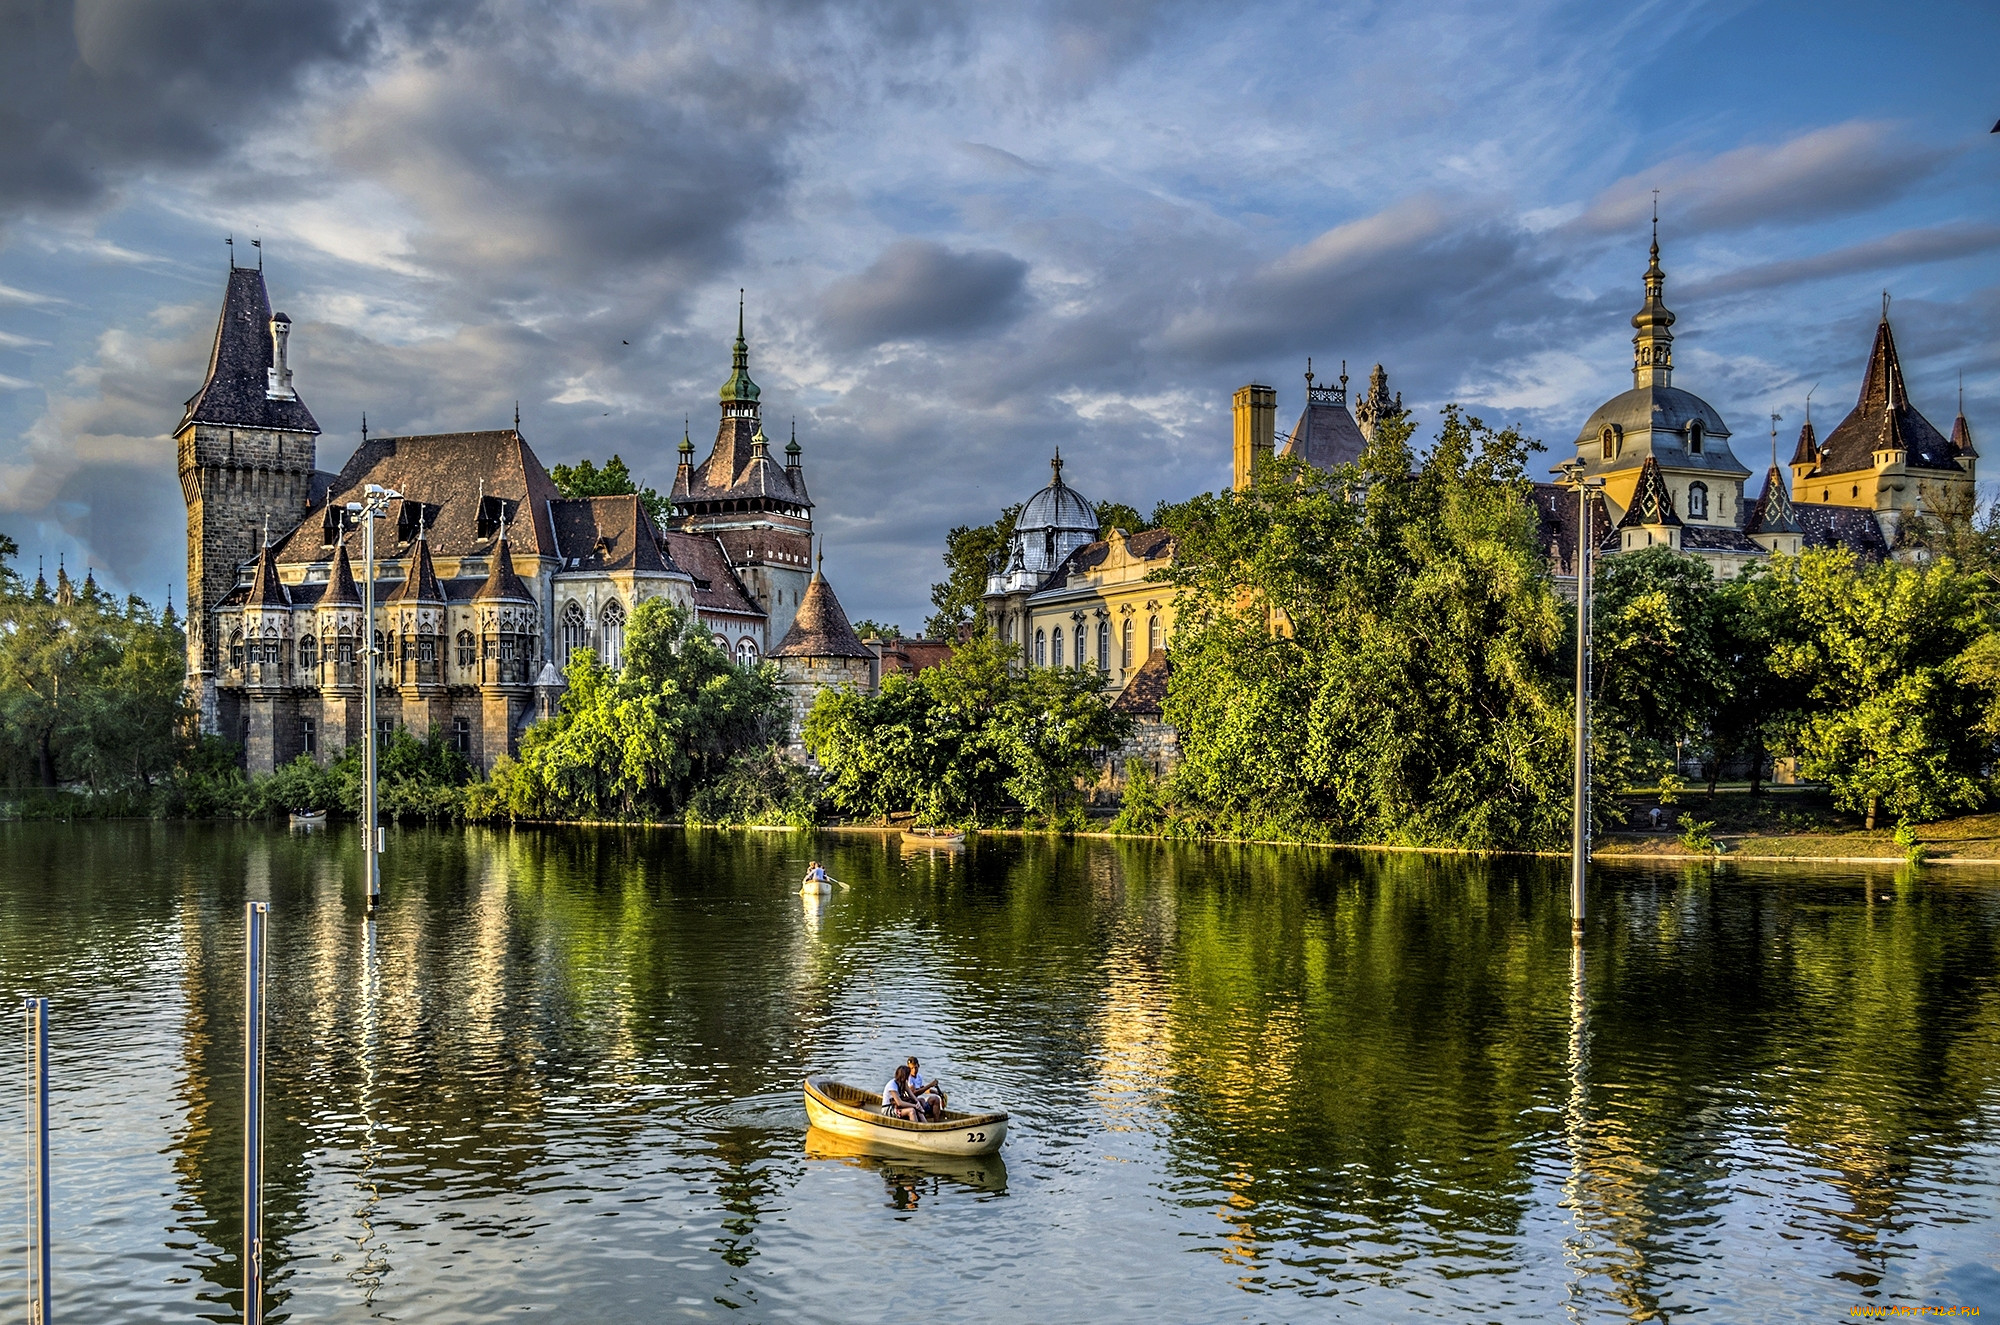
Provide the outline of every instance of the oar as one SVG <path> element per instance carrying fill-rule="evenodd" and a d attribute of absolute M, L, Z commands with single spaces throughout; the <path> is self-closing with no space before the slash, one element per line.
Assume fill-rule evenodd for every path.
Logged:
<path fill-rule="evenodd" d="M 845 882 L 833 878 L 829 874 L 828 881 L 837 884 L 840 888 L 851 890 L 851 885 Z"/>

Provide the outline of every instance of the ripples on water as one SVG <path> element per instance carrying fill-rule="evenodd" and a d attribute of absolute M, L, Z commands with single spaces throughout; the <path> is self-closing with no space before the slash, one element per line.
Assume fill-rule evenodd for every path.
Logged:
<path fill-rule="evenodd" d="M 76 1321 L 233 1320 L 239 1305 L 242 901 L 271 901 L 267 1174 L 271 1319 L 477 1321 L 524 1308 L 569 1320 L 856 1319 L 891 1311 L 973 1320 L 1031 1315 L 1150 1321 L 1336 1318 L 1825 1320 L 1863 1302 L 2000 1305 L 1992 1237 L 2000 1202 L 2000 883 L 1957 875 L 1600 872 L 1588 945 L 1573 965 L 1559 868 L 1301 851 L 982 839 L 958 856 L 901 856 L 876 838 L 606 831 L 402 833 L 393 839 L 379 923 L 363 922 L 355 838 L 202 827 L 0 825 L 0 969 L 9 992 L 51 996 L 57 1312 Z M 875 1157 L 807 1130 L 796 1082 L 822 1069 L 872 1088 L 914 1050 L 965 1105 L 1003 1103 L 1016 1117 L 1004 1154 L 982 1162 Z M 854 888 L 817 903 L 793 892 L 809 848 Z M 19 1136 L 20 1093 L 0 1090 L 0 1128 Z"/>

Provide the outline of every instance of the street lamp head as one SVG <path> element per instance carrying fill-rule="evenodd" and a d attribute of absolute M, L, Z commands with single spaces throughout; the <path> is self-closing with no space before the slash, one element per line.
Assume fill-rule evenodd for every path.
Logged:
<path fill-rule="evenodd" d="M 345 510 L 349 513 L 355 515 L 361 514 L 363 510 L 363 503 L 351 501 L 345 504 Z"/>

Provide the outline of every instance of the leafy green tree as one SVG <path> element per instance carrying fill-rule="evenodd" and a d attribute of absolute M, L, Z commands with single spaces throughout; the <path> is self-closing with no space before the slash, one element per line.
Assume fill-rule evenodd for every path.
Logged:
<path fill-rule="evenodd" d="M 1122 741 L 1127 726 L 1102 697 L 1103 678 L 1092 669 L 1039 668 L 1016 671 L 1014 650 L 984 631 L 961 645 L 945 663 L 912 676 L 889 675 L 874 695 L 846 688 L 822 692 L 807 718 L 802 738 L 825 772 L 828 800 L 847 813 L 874 816 L 913 811 L 926 824 L 991 822 L 1016 812 L 1057 823 L 1075 805 L 1077 780 L 1090 770 L 1097 755 Z"/>
<path fill-rule="evenodd" d="M 868 619 L 864 619 L 852 623 L 856 635 L 863 639 L 875 638 L 886 639 L 904 638 L 904 635 L 899 625 L 881 623 Z"/>
<path fill-rule="evenodd" d="M 1562 842 L 1569 817 L 1570 709 L 1563 609 L 1547 573 L 1527 492 L 1526 458 L 1536 444 L 1512 430 L 1498 432 L 1450 407 L 1430 452 L 1414 456 L 1407 421 L 1386 422 L 1358 464 L 1330 474 L 1280 459 L 1265 467 L 1250 491 L 1200 497 L 1167 514 L 1178 548 L 1169 578 L 1182 587 L 1165 718 L 1180 734 L 1183 758 L 1172 793 L 1183 813 L 1222 830 L 1490 848 L 1551 846 Z"/>
<path fill-rule="evenodd" d="M 741 751 L 768 745 L 782 734 L 786 710 L 770 663 L 753 670 L 736 667 L 713 643 L 692 613 L 663 599 L 649 599 L 636 606 L 628 623 L 622 670 L 608 669 L 587 650 L 575 651 L 565 673 L 568 684 L 559 713 L 528 728 L 517 760 L 503 760 L 494 771 L 492 788 L 473 799 L 479 811 L 531 818 L 677 817 L 694 789 L 718 773 Z"/>
<path fill-rule="evenodd" d="M 1683 743 L 1706 742 L 1712 723 L 1733 690 L 1734 672 L 1724 664 L 1719 589 L 1706 562 L 1663 546 L 1614 556 L 1601 564 L 1594 578 L 1592 637 L 1594 671 L 1593 754 L 1609 776 L 1626 786 L 1671 770 L 1675 749 Z M 1709 767 L 1720 769 L 1718 752 L 1709 751 Z"/>
<path fill-rule="evenodd" d="M 1772 618 L 1785 628 L 1772 647 L 1771 668 L 1776 676 L 1802 686 L 1804 703 L 1789 736 L 1804 776 L 1829 782 L 1836 804 L 1864 815 L 1870 828 L 1884 809 L 1899 822 L 1924 822 L 1984 802 L 1993 744 L 1983 730 L 1987 712 L 1975 682 L 1990 646 L 1975 647 L 1991 628 L 1979 600 L 1981 581 L 1946 561 L 1914 566 L 1893 561 L 1861 568 L 1846 550 L 1830 549 L 1773 559 L 1769 572 Z"/>
<path fill-rule="evenodd" d="M 1135 508 L 1122 503 L 1107 500 L 1096 503 L 1095 510 L 1099 526 L 1098 535 L 1100 539 L 1108 537 L 1112 529 L 1121 527 L 1128 535 L 1154 527 L 1143 520 Z"/>
<path fill-rule="evenodd" d="M 638 495 L 658 528 L 665 529 L 670 515 L 670 501 L 655 489 L 639 485 L 620 455 L 615 454 L 601 468 L 587 457 L 574 465 L 559 464 L 550 469 L 550 477 L 563 497 L 575 499 L 603 496 Z"/>
<path fill-rule="evenodd" d="M 931 587 L 931 600 L 935 611 L 924 627 L 930 638 L 955 639 L 961 627 L 977 619 L 988 577 L 1003 568 L 1007 552 L 1007 544 L 1023 505 L 1018 503 L 1004 509 L 998 519 L 988 526 L 957 526 L 947 533 L 944 557 L 946 578 Z"/>

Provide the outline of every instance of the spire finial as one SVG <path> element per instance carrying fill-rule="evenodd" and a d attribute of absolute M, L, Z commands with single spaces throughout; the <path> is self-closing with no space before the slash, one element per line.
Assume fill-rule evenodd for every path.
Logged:
<path fill-rule="evenodd" d="M 1881 318 L 1882 322 L 1887 323 L 1889 319 L 1891 296 L 1888 290 L 1884 289 L 1882 293 L 1882 311 Z"/>
<path fill-rule="evenodd" d="M 1306 367 L 1304 377 L 1309 394 L 1314 382 L 1314 374 L 1311 356 L 1307 356 Z"/>
<path fill-rule="evenodd" d="M 1812 396 L 1816 390 L 1819 383 L 1816 381 L 1812 388 L 1809 389 L 1805 399 L 1805 423 L 1810 427 L 1810 405 Z"/>
<path fill-rule="evenodd" d="M 234 261 L 233 238 L 233 232 L 225 235 L 225 244 L 228 249 L 228 255 L 229 267 L 232 272 L 236 269 L 236 265 Z"/>
<path fill-rule="evenodd" d="M 1054 451 L 1052 459 L 1053 484 L 1060 486 L 1063 463 L 1058 446 Z"/>
<path fill-rule="evenodd" d="M 518 435 L 520 428 L 520 414 L 518 398 L 514 403 L 514 432 Z"/>
<path fill-rule="evenodd" d="M 1653 249 L 1657 254 L 1658 238 L 1658 204 L 1659 190 L 1655 188 L 1652 192 L 1653 201 L 1652 214 L 1652 241 Z"/>
<path fill-rule="evenodd" d="M 270 528 L 270 517 L 267 511 L 264 516 L 263 525 L 263 546 L 268 549 L 271 545 Z"/>
<path fill-rule="evenodd" d="M 1772 466 L 1775 471 L 1778 465 L 1778 451 L 1777 426 L 1783 416 L 1775 410 L 1770 413 L 1771 428 Z"/>
<path fill-rule="evenodd" d="M 741 341 L 745 339 L 745 321 L 744 317 L 745 295 L 745 288 L 739 287 L 739 323 L 737 340 Z"/>
<path fill-rule="evenodd" d="M 1348 381 L 1347 365 L 1344 357 L 1342 360 L 1340 380 L 1343 394 L 1344 397 Z"/>

